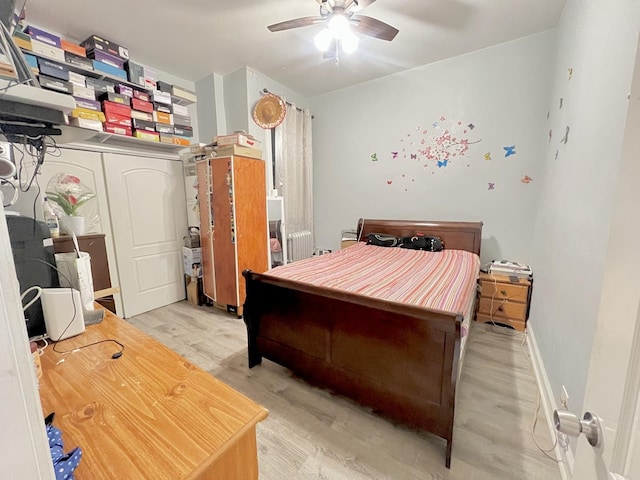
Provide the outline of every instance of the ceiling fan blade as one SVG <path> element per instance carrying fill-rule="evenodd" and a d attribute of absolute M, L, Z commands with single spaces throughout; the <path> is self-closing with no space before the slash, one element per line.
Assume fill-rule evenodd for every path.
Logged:
<path fill-rule="evenodd" d="M 282 22 L 271 25 L 267 27 L 271 32 L 281 31 L 296 28 L 308 26 L 315 24 L 324 22 L 326 20 L 321 17 L 314 16 L 312 17 L 303 17 Z"/>
<path fill-rule="evenodd" d="M 352 17 L 350 21 L 354 30 L 358 33 L 389 41 L 393 40 L 399 32 L 399 30 L 381 21 L 371 17 L 360 15 Z"/>

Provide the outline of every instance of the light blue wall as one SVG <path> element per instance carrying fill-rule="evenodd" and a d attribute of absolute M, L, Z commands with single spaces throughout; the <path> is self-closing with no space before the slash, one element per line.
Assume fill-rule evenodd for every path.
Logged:
<path fill-rule="evenodd" d="M 316 117 L 313 123 L 314 181 L 314 202 L 316 225 L 316 247 L 338 249 L 341 229 L 355 228 L 359 217 L 440 220 L 484 221 L 482 257 L 485 261 L 501 257 L 526 262 L 531 260 L 531 239 L 541 184 L 542 162 L 546 141 L 546 118 L 554 53 L 554 32 L 546 32 L 428 65 L 311 99 L 311 108 Z M 420 152 L 430 147 L 434 151 L 446 129 L 459 142 L 465 139 L 469 142 L 467 151 L 460 157 L 457 147 L 452 147 L 446 167 L 444 154 L 432 160 Z M 515 154 L 506 158 L 504 147 L 515 145 Z M 526 175 L 534 179 L 528 183 L 522 182 Z"/>
<path fill-rule="evenodd" d="M 578 0 L 568 0 L 558 27 L 558 55 L 554 70 L 554 82 L 549 105 L 550 117 L 546 128 L 553 130 L 553 139 L 547 145 L 544 155 L 543 187 L 540 198 L 534 235 L 533 261 L 535 272 L 535 283 L 530 320 L 556 401 L 559 400 L 562 384 L 567 387 L 572 412 L 582 412 L 589 365 L 603 283 L 604 262 L 608 243 L 613 201 L 616 190 L 628 104 L 627 96 L 630 89 L 640 24 L 640 4 L 636 2 L 585 2 Z M 560 141 L 569 126 L 571 130 L 566 144 Z"/>

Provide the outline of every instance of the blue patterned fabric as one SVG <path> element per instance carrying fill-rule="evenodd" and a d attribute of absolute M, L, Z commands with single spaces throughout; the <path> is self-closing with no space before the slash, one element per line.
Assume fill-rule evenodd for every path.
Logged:
<path fill-rule="evenodd" d="M 73 473 L 78 466 L 82 455 L 82 450 L 78 447 L 65 454 L 60 430 L 49 423 L 46 427 L 56 480 L 74 480 Z"/>

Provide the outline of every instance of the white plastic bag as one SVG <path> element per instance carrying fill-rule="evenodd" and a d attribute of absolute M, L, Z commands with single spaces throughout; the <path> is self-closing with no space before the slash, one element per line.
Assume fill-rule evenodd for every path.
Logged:
<path fill-rule="evenodd" d="M 82 310 L 89 311 L 94 311 L 94 290 L 91 269 L 90 255 L 85 252 L 80 252 L 80 257 L 75 253 L 61 253 L 55 254 L 56 263 L 58 269 L 61 273 L 59 276 L 60 286 L 74 288 L 80 292 Z"/>

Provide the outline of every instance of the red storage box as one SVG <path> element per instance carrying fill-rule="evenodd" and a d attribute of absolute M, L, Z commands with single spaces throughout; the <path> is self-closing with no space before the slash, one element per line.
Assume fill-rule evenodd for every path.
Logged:
<path fill-rule="evenodd" d="M 136 110 L 151 113 L 153 112 L 153 104 L 140 99 L 135 97 L 133 98 L 132 99 L 132 108 Z"/>
<path fill-rule="evenodd" d="M 106 113 L 105 111 L 106 123 L 114 125 L 122 126 L 132 128 L 132 121 L 131 117 L 110 112 Z"/>
<path fill-rule="evenodd" d="M 115 124 L 105 123 L 104 126 L 104 132 L 128 136 L 132 136 L 132 130 L 131 126 L 128 127 Z"/>
<path fill-rule="evenodd" d="M 103 109 L 104 114 L 114 114 L 122 116 L 131 117 L 131 107 L 127 106 L 128 105 L 123 105 L 108 101 L 102 101 Z"/>

